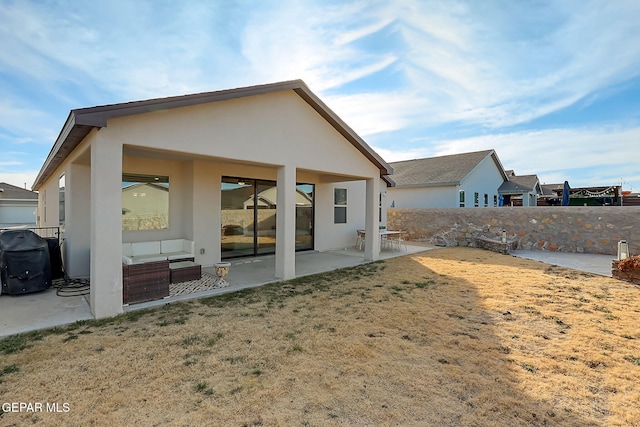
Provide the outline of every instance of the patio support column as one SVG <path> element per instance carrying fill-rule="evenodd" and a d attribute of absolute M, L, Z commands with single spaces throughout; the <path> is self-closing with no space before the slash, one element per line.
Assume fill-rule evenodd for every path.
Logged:
<path fill-rule="evenodd" d="M 90 239 L 91 233 L 90 222 L 91 169 L 89 165 L 70 163 L 66 177 L 66 184 L 67 199 L 65 203 L 67 207 L 66 224 L 64 233 L 63 256 L 65 270 L 70 277 L 88 277 L 90 273 Z"/>
<path fill-rule="evenodd" d="M 366 179 L 365 224 L 365 231 L 366 235 L 365 244 L 365 252 L 364 257 L 366 261 L 375 261 L 379 259 L 380 245 L 379 222 L 378 214 L 379 208 L 380 178 Z"/>
<path fill-rule="evenodd" d="M 123 312 L 122 259 L 122 211 L 122 144 L 107 138 L 104 129 L 97 133 L 91 145 L 91 202 L 90 211 L 91 221 L 90 286 L 90 302 L 92 313 L 96 319 L 113 316 Z"/>
<path fill-rule="evenodd" d="M 278 168 L 277 172 L 276 231 L 275 276 L 280 279 L 287 280 L 295 278 L 295 227 L 296 201 L 295 197 L 296 187 L 296 166 L 286 165 Z"/>

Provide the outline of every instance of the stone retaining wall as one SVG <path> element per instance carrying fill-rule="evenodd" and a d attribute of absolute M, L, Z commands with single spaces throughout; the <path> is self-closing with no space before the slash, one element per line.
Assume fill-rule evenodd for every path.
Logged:
<path fill-rule="evenodd" d="M 475 246 L 475 238 L 499 238 L 503 229 L 506 230 L 509 240 L 516 240 L 518 249 L 557 251 L 616 255 L 617 251 L 617 242 L 622 239 L 629 241 L 631 254 L 640 254 L 640 207 L 594 206 L 580 207 L 569 206 L 565 207 L 529 207 L 412 209 L 390 208 L 388 212 L 387 227 L 392 230 L 403 230 L 408 232 L 410 240 L 417 240 L 436 245 L 457 246 Z"/>

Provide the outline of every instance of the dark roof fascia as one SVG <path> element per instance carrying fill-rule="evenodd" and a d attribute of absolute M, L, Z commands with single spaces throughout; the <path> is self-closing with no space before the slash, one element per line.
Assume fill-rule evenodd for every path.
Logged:
<path fill-rule="evenodd" d="M 495 150 L 492 149 L 490 154 L 495 163 L 498 168 L 499 171 L 503 178 L 503 180 L 508 180 L 508 177 L 502 164 Z"/>
<path fill-rule="evenodd" d="M 300 80 L 297 80 L 299 87 L 292 89 L 303 99 L 340 133 L 344 137 L 356 147 L 368 160 L 377 165 L 381 172 L 380 175 L 382 177 L 393 174 L 393 168 L 385 161 L 359 136 L 323 102 Z"/>
<path fill-rule="evenodd" d="M 387 175 L 384 175 L 380 178 L 384 180 L 387 186 L 387 188 L 391 188 L 396 187 L 396 184 L 391 177 Z"/>
<path fill-rule="evenodd" d="M 461 182 L 459 181 L 453 181 L 451 182 L 442 182 L 434 183 L 416 184 L 412 184 L 396 185 L 395 188 L 417 188 L 436 187 L 457 186 L 461 184 Z"/>
<path fill-rule="evenodd" d="M 170 109 L 197 105 L 287 90 L 293 90 L 337 130 L 344 137 L 368 159 L 380 169 L 380 178 L 393 173 L 391 166 L 386 162 L 361 138 L 314 94 L 301 79 L 282 82 L 210 92 L 153 99 L 77 109 L 71 111 L 54 145 L 38 175 L 32 187 L 35 191 L 50 177 L 53 171 L 67 156 L 89 133 L 94 128 L 106 127 L 109 119 Z"/>

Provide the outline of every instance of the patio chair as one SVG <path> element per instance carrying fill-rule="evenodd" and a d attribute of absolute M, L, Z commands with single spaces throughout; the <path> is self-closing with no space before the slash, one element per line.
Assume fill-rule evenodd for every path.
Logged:
<path fill-rule="evenodd" d="M 407 251 L 406 242 L 404 238 L 405 234 L 406 233 L 401 233 L 396 236 L 390 239 L 390 243 L 392 250 L 398 249 L 396 250 L 400 251 L 404 246 L 404 251 L 406 252 Z"/>

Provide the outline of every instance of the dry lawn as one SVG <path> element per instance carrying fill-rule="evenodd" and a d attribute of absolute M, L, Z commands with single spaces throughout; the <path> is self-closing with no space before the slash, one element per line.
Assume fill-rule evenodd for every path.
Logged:
<path fill-rule="evenodd" d="M 13 337 L 0 341 L 0 401 L 67 403 L 69 412 L 3 413 L 0 418 L 1 425 L 109 426 L 113 425 L 244 426 L 410 425 L 455 426 L 583 426 L 598 425 L 640 426 L 640 311 L 639 286 L 536 262 L 469 248 L 447 248 L 199 301 L 175 304 L 151 311 L 134 312 L 108 320 L 78 324 L 68 328 Z"/>

